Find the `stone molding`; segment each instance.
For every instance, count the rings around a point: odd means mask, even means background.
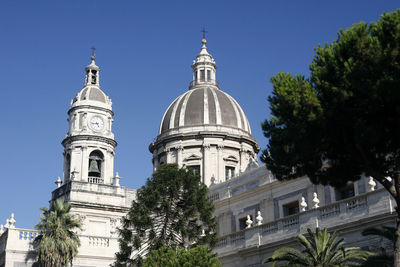
[[[101,107],[90,105],[78,105],[80,106],[75,106],[69,109],[67,114],[70,116],[72,113],[74,111],[78,109],[86,109],[84,108],[90,109],[103,111],[109,113],[113,116],[114,116],[114,112],[112,110]]]
[[[149,150],[152,154],[154,150],[159,148],[173,141],[182,140],[180,141],[187,140],[191,140],[195,139],[213,137],[217,137],[221,138],[225,140],[235,141],[241,143],[246,143],[252,146],[257,154],[260,149],[255,140],[251,137],[232,135],[226,133],[207,131],[201,131],[203,132],[192,133],[188,133],[176,134],[160,138],[154,142],[149,145]],[[203,146],[200,143],[199,146]]]
[[[88,135],[77,135],[73,136],[68,136],[60,143],[65,147],[75,141],[96,141],[105,143],[111,145],[115,148],[117,146],[117,142],[114,140],[110,138],[100,136]]]

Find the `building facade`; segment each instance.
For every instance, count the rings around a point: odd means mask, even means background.
[[[264,165],[258,166],[257,155],[260,149],[252,136],[250,126],[244,113],[237,101],[221,89],[216,79],[217,66],[213,57],[207,50],[205,38],[203,39],[201,50],[192,64],[193,77],[188,90],[174,100],[163,115],[156,140],[149,145],[154,169],[165,163],[175,163],[199,173],[203,182],[210,187],[210,197],[216,205],[215,215],[218,220],[218,232],[220,240],[215,250],[224,266],[261,266],[264,259],[272,255],[273,251],[282,246],[296,247],[295,238],[299,233],[305,233],[307,228],[320,227],[338,231],[348,245],[376,251],[392,249],[392,245],[378,237],[363,237],[360,232],[367,227],[395,224],[395,203],[389,194],[369,176],[338,190],[328,186],[312,185],[306,177],[284,182],[277,181]],[[71,212],[77,216],[84,226],[78,233],[81,243],[78,256],[74,260],[74,266],[109,266],[114,260],[114,256],[118,249],[117,227],[134,199],[136,191],[120,185],[118,173],[114,173],[114,149],[117,145],[112,130],[113,115],[111,99],[100,89],[100,68],[95,64],[95,56],[86,68],[84,88],[72,99],[68,115],[69,130],[62,144],[64,148],[64,162],[63,177],[56,181],[57,187],[52,193],[51,200],[62,199],[72,204]],[[14,267],[33,266],[36,257],[32,241],[38,235],[35,230],[17,228],[13,214],[0,229],[0,267]]]

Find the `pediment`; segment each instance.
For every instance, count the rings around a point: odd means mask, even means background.
[[[230,155],[230,156],[225,157],[224,159],[225,161],[236,162],[237,164],[238,160],[235,156]]]
[[[201,157],[197,155],[193,154],[188,157],[183,160],[186,161],[190,161],[197,160],[201,160]]]

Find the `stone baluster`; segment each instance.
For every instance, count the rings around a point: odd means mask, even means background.
[[[245,228],[251,228],[253,222],[250,217],[250,215],[247,215],[247,218],[246,223],[247,227]]]
[[[374,191],[375,189],[376,184],[373,178],[373,177],[370,176],[369,179],[368,183],[369,189],[369,191]]]
[[[301,204],[300,202],[301,210],[302,212],[306,211],[307,206],[308,206],[306,202],[304,197],[301,197]]]
[[[313,201],[313,207],[314,209],[319,207],[319,204],[320,202],[317,196],[317,194],[315,191],[313,194],[313,198],[312,203]]]
[[[262,215],[261,217],[261,212],[259,211],[258,210],[256,219],[257,225],[262,225],[263,219]]]

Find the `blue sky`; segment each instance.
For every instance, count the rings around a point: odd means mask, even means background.
[[[100,77],[101,88],[113,101],[113,109],[115,113],[113,130],[118,143],[115,160],[115,170],[120,173],[122,186],[138,189],[152,173],[151,155],[148,151],[148,146],[156,136],[163,113],[173,99],[187,90],[191,77],[191,64],[201,47],[201,28],[207,27],[208,50],[214,57],[218,66],[217,75],[221,88],[235,98],[242,107],[248,118],[254,135],[263,149],[268,141],[263,137],[260,124],[269,114],[267,98],[272,88],[268,78],[281,71],[309,75],[308,66],[314,55],[313,49],[318,45],[336,40],[338,28],[346,28],[359,21],[376,21],[383,11],[391,12],[400,6],[398,1],[230,1],[103,1],[99,0],[83,1],[33,1],[1,0],[0,5],[0,80],[1,106],[0,137],[2,151],[0,155],[0,224],[4,224],[11,212],[15,212],[16,227],[31,228],[38,222],[40,207],[47,206],[57,177],[62,175],[63,158],[61,142],[67,131],[67,112],[70,101],[83,86],[84,68],[89,62],[91,47],[96,46],[96,62],[102,69]]]

